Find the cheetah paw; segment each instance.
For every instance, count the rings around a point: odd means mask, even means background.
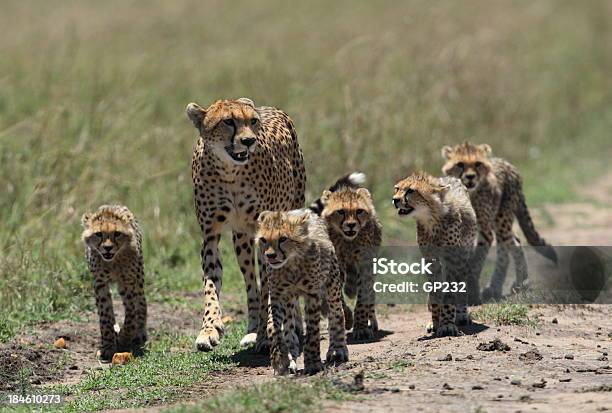
[[[220,343],[221,333],[217,328],[213,327],[207,327],[201,330],[196,340],[196,346],[198,351],[208,352],[212,350],[216,346]]]
[[[290,374],[297,374],[297,365],[295,360],[291,359],[288,368],[288,370]]]
[[[370,318],[370,326],[373,332],[375,332],[379,331],[378,323],[376,318],[372,318],[371,320]]]
[[[437,337],[453,336],[457,336],[458,334],[458,330],[455,324],[444,324],[440,326],[439,326],[436,332]]]
[[[105,348],[97,350],[96,355],[96,359],[97,359],[101,362],[106,363],[110,363],[115,352],[114,349],[103,349]]]
[[[274,353],[271,357],[271,364],[274,371],[274,375],[285,375],[291,367],[291,361],[288,354]]]
[[[323,370],[323,366],[321,362],[322,361],[317,361],[313,362],[310,362],[305,364],[304,373],[306,375],[313,375]]]
[[[240,344],[241,347],[249,347],[257,342],[257,333],[252,332],[254,333],[248,333],[241,339]]]
[[[360,328],[354,328],[352,334],[353,339],[356,340],[367,340],[372,339],[373,335],[373,330],[369,327],[364,327]]]
[[[429,333],[433,333],[437,330],[436,329],[433,323],[429,322],[426,327],[426,332]]]
[[[341,347],[335,348],[330,347],[327,353],[326,358],[327,363],[342,363],[348,361],[348,349],[345,345]]]

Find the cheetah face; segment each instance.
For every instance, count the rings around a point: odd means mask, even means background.
[[[233,165],[245,165],[256,150],[258,140],[257,136],[261,128],[259,115],[255,109],[253,102],[245,98],[231,101],[218,101],[205,109],[194,103],[190,103],[187,107],[187,112],[189,117],[200,132],[200,135],[206,146],[212,150],[218,158]]]
[[[361,229],[366,226],[372,217],[374,209],[370,194],[368,190],[364,188],[343,188],[335,192],[324,191],[321,200],[325,206],[322,213],[322,217],[326,220],[328,227],[342,235],[347,240],[353,240],[358,236]]]
[[[438,179],[421,172],[418,172],[398,182],[394,188],[394,195],[391,202],[398,211],[398,215],[403,216],[410,216],[416,220],[422,222],[429,221],[434,210],[441,207],[443,196],[448,187],[440,184]]]
[[[261,213],[258,219],[259,226],[256,237],[265,260],[272,269],[278,269],[282,267],[292,260],[301,256],[307,244],[308,222],[309,214],[295,214],[293,212],[273,212],[267,211]]]
[[[442,148],[442,155],[446,162],[442,169],[443,173],[447,175],[459,178],[468,190],[471,192],[477,189],[484,180],[485,182],[492,169],[489,157],[491,150],[490,146],[486,144],[478,145],[474,145],[466,143],[452,147],[446,146]]]
[[[85,238],[86,244],[100,255],[104,261],[111,262],[114,258],[125,246],[130,244],[130,234],[119,230],[107,228],[99,228]]]

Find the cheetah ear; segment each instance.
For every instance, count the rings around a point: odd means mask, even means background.
[[[240,97],[242,98],[237,99],[237,102],[250,106],[253,108],[255,108],[254,102],[250,99],[245,97]]]
[[[452,148],[449,146],[444,146],[441,150],[441,154],[443,158],[448,159],[450,159],[452,152]]]
[[[83,214],[81,218],[81,223],[84,228],[86,228],[90,225],[89,224],[92,214],[88,212],[87,212]]]
[[[187,114],[189,118],[197,129],[200,130],[203,121],[206,114],[206,110],[197,104],[192,102],[187,105],[186,110]]]
[[[358,188],[356,192],[361,195],[369,199],[371,199],[371,195],[368,189],[366,188],[360,187],[362,188]]]
[[[487,155],[490,155],[492,151],[490,145],[486,144],[482,144],[477,147]]]
[[[320,198],[321,201],[324,205],[329,199],[329,198],[332,194],[332,192],[328,190],[324,190]]]
[[[264,211],[260,213],[257,219],[258,223],[262,223],[265,219],[268,216],[272,214],[272,211]]]

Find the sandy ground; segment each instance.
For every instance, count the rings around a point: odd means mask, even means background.
[[[612,408],[612,363],[608,361],[612,352],[612,305],[536,306],[530,310],[530,317],[540,320],[538,326],[500,326],[475,324],[463,330],[463,335],[451,338],[432,338],[425,334],[425,327],[430,317],[424,306],[402,307],[379,306],[382,313],[378,323],[382,329],[374,340],[366,343],[349,342],[351,362],[327,373],[348,383],[364,371],[364,388],[357,391],[357,399],[340,403],[326,402],[325,410],[332,412],[384,412],[397,411],[456,412],[475,411],[530,411],[547,412],[602,411]],[[93,356],[98,334],[96,316],[90,313],[84,322],[61,322],[42,325],[32,333],[22,335],[1,349],[6,369],[29,366],[39,370],[34,383],[75,383],[88,369],[107,368],[94,360]],[[542,234],[554,245],[612,245],[612,173],[598,180],[598,184],[583,194],[590,202],[546,206],[532,212]],[[245,350],[235,356],[239,366],[217,375],[214,380],[185,389],[183,402],[193,402],[236,387],[274,379],[266,357]],[[173,328],[178,331],[193,331],[198,313],[167,311],[160,305],[151,305],[149,326],[152,330]],[[65,336],[69,349],[31,354],[31,344],[52,342],[59,336]],[[507,346],[504,350],[483,351],[477,348],[497,339]],[[67,361],[59,371],[48,371],[43,367],[63,358]],[[165,406],[160,406],[138,411],[160,411]],[[321,349],[327,349],[326,334]]]

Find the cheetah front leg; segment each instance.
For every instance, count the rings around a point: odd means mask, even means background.
[[[287,344],[285,340],[285,334],[282,329],[286,311],[284,304],[284,299],[290,299],[289,297],[285,298],[279,291],[274,288],[270,291],[270,310],[272,322],[268,324],[267,331],[270,344],[270,354],[271,364],[275,375],[285,375],[291,366],[291,361]]]
[[[367,265],[361,265],[358,278],[358,293],[355,311],[355,320],[353,332],[353,337],[358,340],[365,339],[371,339],[378,327],[375,311],[375,296],[373,287],[374,281],[374,277],[371,266]],[[372,262],[372,257],[370,257],[363,262],[368,263]]]
[[[243,233],[233,232],[233,240],[234,248],[237,260],[245,281],[247,296],[248,322],[247,333],[240,342],[241,346],[246,347],[256,343],[258,326],[261,308],[260,297],[260,290],[257,281],[255,271],[255,254],[253,238]]]
[[[146,326],[147,306],[142,281],[126,279],[126,277],[121,277],[119,284],[119,293],[122,299],[125,311],[125,316],[123,325],[118,336],[118,348],[122,351],[139,351],[146,341]]]
[[[114,329],[115,321],[115,317],[112,304],[112,299],[107,279],[103,279],[100,277],[95,277],[94,282],[94,287],[97,311],[99,316],[99,324],[101,336],[101,345],[96,355],[101,361],[110,362],[117,349],[117,335]]]
[[[220,234],[213,234],[204,230],[204,240],[201,252],[203,277],[204,291],[204,312],[202,328],[196,340],[196,346],[199,351],[210,351],[219,343],[224,331],[224,327],[221,317],[220,297],[222,278],[222,267],[219,257],[218,245],[220,237]]]
[[[306,335],[304,349],[304,373],[309,375],[314,374],[322,370],[323,367],[321,362],[320,351],[320,329],[321,305],[321,299],[318,292],[309,294],[305,298],[305,309]]]
[[[327,363],[342,363],[348,361],[348,350],[346,342],[345,326],[345,322],[342,304],[342,284],[338,269],[331,270],[338,273],[338,275],[333,275],[326,281],[326,291],[329,307],[329,317],[328,324],[330,345],[326,357]]]
[[[528,272],[526,259],[519,239],[515,234],[511,243],[510,244],[510,250],[514,263],[516,274],[516,278],[512,286],[512,290],[516,292],[521,290],[526,287],[526,282],[528,278]]]

